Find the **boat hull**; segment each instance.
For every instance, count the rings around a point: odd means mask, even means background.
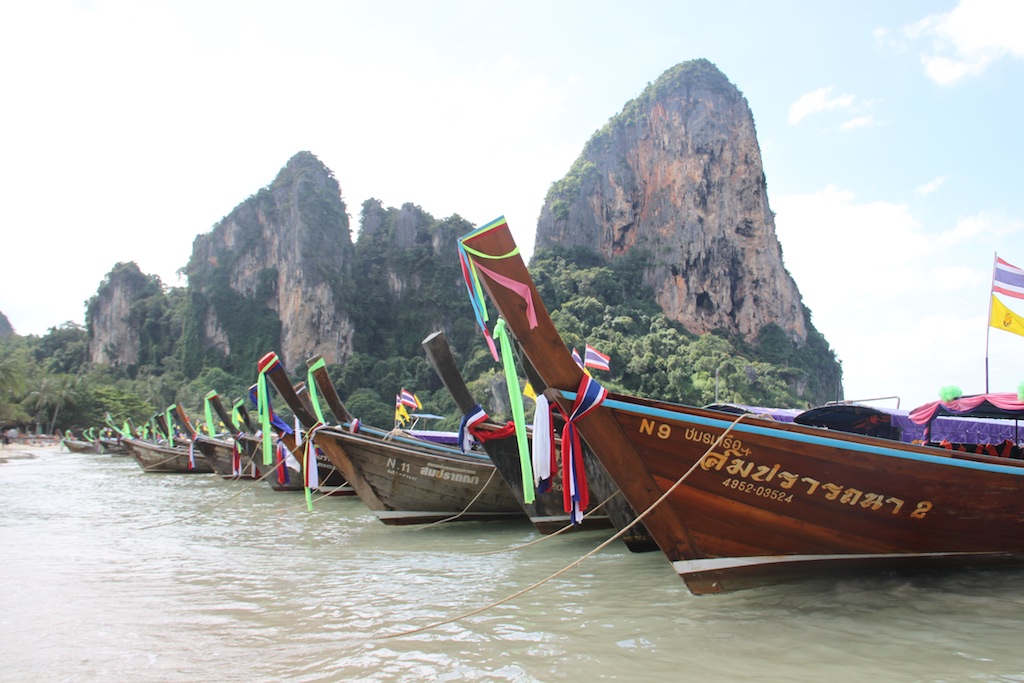
[[[200,449],[216,474],[225,479],[253,479],[257,477],[257,471],[251,462],[252,456],[243,449],[239,459],[239,466],[237,474],[234,464],[235,444],[233,440],[216,439],[198,434],[195,438],[196,448]]]
[[[751,417],[738,423],[699,410],[615,397],[605,402],[663,493],[672,489],[665,501],[690,532],[692,552],[668,557],[695,593],[726,591],[824,573],[1024,562],[1024,468],[1015,462],[983,457],[962,460],[936,448],[906,446],[879,438],[836,435],[833,431],[766,423]]]
[[[180,447],[171,447],[133,439],[123,439],[122,443],[126,444],[130,453],[142,469],[147,472],[179,473],[194,474],[212,473],[213,469],[199,450],[193,453],[194,467],[190,466],[188,448]]]
[[[326,455],[346,476],[360,498],[383,523],[393,525],[425,524],[451,519],[462,521],[486,521],[524,518],[523,509],[489,459],[461,455],[453,449],[433,448],[403,437],[386,439],[373,435],[356,434],[336,428],[320,428],[314,438]]]
[[[63,439],[64,446],[67,447],[68,451],[74,453],[101,453],[95,442],[82,441],[73,439]]]

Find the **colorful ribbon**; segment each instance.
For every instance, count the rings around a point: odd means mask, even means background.
[[[494,329],[494,335],[500,342],[503,367],[505,372],[506,382],[512,413],[521,465],[521,475],[524,494],[524,502],[528,504],[535,500],[531,459],[528,439],[526,434],[525,415],[522,395],[519,384],[512,347],[512,343],[506,330],[506,324],[504,318],[499,318]]]
[[[557,461],[554,432],[552,426],[553,407],[544,394],[539,394],[536,398],[536,403],[533,427],[533,439],[532,452],[534,479],[535,487],[540,494],[550,490],[553,473],[557,471]]]
[[[321,424],[327,424],[322,411],[317,390],[317,384],[315,380],[314,371],[322,368],[326,368],[326,362],[321,356],[313,365],[309,366],[307,374],[307,385],[316,417]]]
[[[214,428],[214,424],[212,406],[211,402],[213,398],[217,397],[217,391],[209,391],[204,398],[204,412],[208,436],[215,437],[216,431]]]
[[[272,457],[273,441],[271,429],[271,412],[269,391],[266,374],[268,370],[277,360],[276,354],[268,354],[270,358],[264,358],[265,362],[259,369],[256,386],[257,394],[257,412],[262,434],[263,460],[264,466],[272,464]]]
[[[583,463],[583,450],[578,430],[575,423],[603,402],[608,393],[592,376],[583,375],[571,413],[568,417],[562,435],[563,496],[565,511],[570,513],[570,519],[574,525],[582,522],[583,512],[589,504],[589,495]]]

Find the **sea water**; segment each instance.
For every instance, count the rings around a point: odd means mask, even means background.
[[[143,473],[131,457],[39,451],[24,454],[13,444],[0,453],[0,546],[0,681],[605,681],[1024,681],[1024,571],[977,571],[909,578],[878,576],[804,582],[715,596],[692,596],[661,553],[631,554],[618,541],[572,567],[611,534],[597,531],[565,534],[523,547],[539,537],[528,522],[452,523],[425,528],[385,526],[356,498],[322,497],[309,513],[302,493],[274,493],[265,482],[225,481],[214,475]]]

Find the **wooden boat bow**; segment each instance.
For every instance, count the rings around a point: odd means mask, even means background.
[[[584,376],[583,370],[575,363],[550,318],[504,219],[500,219],[462,238],[461,242],[472,267],[529,361],[548,388],[545,392],[549,399],[558,403],[566,414],[571,414],[573,405],[559,390],[576,392]],[[654,506],[663,492],[643,465],[637,452],[610,411],[600,405],[578,420],[586,442],[594,441],[602,446],[594,451],[610,470],[627,470],[637,474],[626,481],[617,481],[618,485],[640,515],[649,510],[644,518],[645,523],[660,547],[670,559],[697,558],[686,524],[667,506]]]

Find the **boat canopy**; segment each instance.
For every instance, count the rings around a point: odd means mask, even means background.
[[[873,436],[903,441],[903,431],[898,419],[900,410],[887,409],[853,403],[835,403],[817,407],[805,411],[794,418],[795,423],[804,425],[820,427],[851,433]]]
[[[946,416],[1015,419],[1024,418],[1024,403],[1016,392],[1004,392],[966,396],[947,402],[935,401],[916,408],[910,414],[910,418],[915,424],[926,425],[937,417]]]
[[[960,413],[946,412],[933,414],[930,424],[917,422],[912,416],[923,408],[912,411],[878,407],[852,403],[836,403],[813,408],[797,416],[793,421],[799,424],[823,427],[852,433],[876,436],[909,442],[920,441],[947,441],[955,443],[998,443],[1008,439],[1015,442],[1019,441],[1018,428],[1014,421],[1007,419],[1014,416],[1005,414],[999,419],[992,419],[984,411]]]

